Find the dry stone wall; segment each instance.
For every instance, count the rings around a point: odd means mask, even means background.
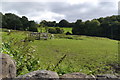
[[[15,62],[9,55],[5,54],[2,54],[1,52],[0,57],[0,80],[2,79],[3,80],[120,80],[120,75],[109,74],[97,75],[93,76],[95,75],[88,75],[78,72],[71,73],[65,74],[61,76],[59,76],[56,72],[45,70],[39,70],[28,73],[24,75],[16,76],[16,66]],[[11,78],[13,79],[10,79]]]
[[[0,74],[0,78],[12,78],[16,77],[16,66],[15,62],[9,55],[5,54],[0,54],[0,65],[1,63],[0,67],[1,65],[0,69],[1,67],[0,71],[1,70]]]

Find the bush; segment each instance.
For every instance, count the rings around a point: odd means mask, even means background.
[[[38,31],[37,27],[30,27],[28,31],[37,32],[38,32]]]
[[[60,34],[64,33],[64,30],[58,27],[56,28],[55,28],[57,33]]]
[[[55,28],[48,28],[48,33],[56,34],[57,32]]]
[[[35,57],[33,55],[35,51],[35,50],[31,45],[30,47],[29,42],[23,42],[14,40],[16,39],[12,39],[8,42],[3,42],[2,44],[2,48],[1,53],[4,53],[9,55],[14,58],[17,64],[17,75],[22,75],[27,73],[31,71],[38,70],[39,67],[40,69],[39,64],[39,59],[38,59]]]
[[[64,33],[64,30],[58,27],[54,28],[48,28],[48,32],[54,34],[60,34]]]

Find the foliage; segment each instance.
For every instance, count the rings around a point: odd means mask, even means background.
[[[85,35],[90,36],[105,37],[113,39],[120,40],[120,30],[119,32],[120,28],[120,15],[114,15],[112,16],[108,16],[104,18],[103,17],[96,19],[94,19],[90,21],[89,20],[85,21],[79,20],[81,19],[76,20],[76,22],[71,22],[71,23],[64,19],[60,20],[59,23],[56,23],[56,21],[48,21],[44,20],[40,22],[39,27],[59,27],[61,28],[66,27],[70,28],[70,27],[74,28],[72,30],[73,35]],[[28,18],[24,16],[22,16],[22,18],[16,15],[11,13],[6,13],[4,16],[1,12],[0,15],[1,17],[2,15],[2,22],[1,21],[0,23],[2,23],[2,26],[4,28],[18,30],[26,30],[30,31],[37,32],[37,30],[38,24],[33,21],[28,21]],[[59,30],[59,28],[56,28],[56,30],[54,29],[49,29],[49,32],[57,34],[55,33],[63,33],[63,30]],[[42,33],[42,28],[41,31]],[[48,28],[46,31],[47,32]]]
[[[2,16],[4,16],[2,21],[4,21],[2,22],[8,24],[3,27],[7,27],[9,29],[16,29],[14,30],[19,29],[20,29],[21,26],[23,26],[20,20],[20,17],[14,14],[10,13],[6,13],[6,14]]]
[[[28,21],[28,18],[24,16],[22,16],[22,18],[14,14],[10,13],[6,13],[5,15],[2,15],[2,27],[4,28],[18,30],[23,30],[27,31],[25,30],[35,31],[36,33],[37,29],[37,26],[36,25],[38,24],[33,21]]]
[[[55,28],[57,33],[60,34],[64,33],[64,30],[58,27]]]
[[[28,29],[29,31],[38,32],[38,28],[37,30],[38,25],[33,21],[29,21],[29,25],[30,24]]]
[[[45,21],[45,20],[40,23],[41,25],[44,21],[44,25],[49,27],[58,27],[63,28],[64,26],[64,28],[68,27],[68,28],[72,27],[73,28],[72,31],[73,35],[81,35],[94,36],[101,37],[105,37],[113,39],[120,40],[120,34],[119,36],[120,32],[119,34],[120,26],[119,28],[120,24],[120,15],[112,15],[114,16],[109,16],[102,18],[104,17],[97,18],[99,19],[95,19],[88,21],[90,20],[85,21],[79,20],[81,19],[76,20],[76,22],[73,22],[71,23],[64,19],[62,20],[58,23],[57,24],[54,20],[53,22],[51,21]],[[53,24],[54,22],[54,26],[53,25],[49,25],[49,24]]]
[[[7,42],[3,42],[2,45],[2,51],[0,52],[7,54],[9,54],[12,58],[13,56],[13,60],[14,58],[17,64],[17,75],[22,75],[31,71],[37,70],[39,66],[39,64],[38,66],[39,60],[33,56],[35,51],[35,49],[29,45],[29,43],[27,40],[26,42],[16,41],[16,39],[12,38],[11,40]]]
[[[56,34],[57,32],[55,28],[48,28],[48,33]]]
[[[23,25],[21,28],[21,30],[27,30],[27,29],[29,26],[29,22],[27,17],[26,16],[22,16],[22,18],[20,18],[21,21]]]
[[[61,20],[58,24],[59,27],[69,27],[69,22],[67,20],[63,19],[64,20]]]
[[[84,22],[81,21],[83,20],[78,20],[76,21],[74,26],[72,30],[73,34],[82,35],[92,36],[105,37],[109,38],[114,39],[120,40],[120,36],[119,38],[120,34],[119,36],[120,32],[119,34],[120,27],[117,26],[120,26],[120,15],[116,16],[113,15],[113,16],[103,18],[95,19],[94,19],[90,21],[89,20]]]
[[[47,26],[51,27],[55,27],[56,25],[56,21],[49,21],[43,20],[39,23],[44,27]]]
[[[43,33],[41,32],[45,33],[49,31],[47,30],[50,28],[57,28],[55,27],[50,27],[44,26],[46,27],[38,27],[38,32],[39,32]],[[66,28],[62,27],[64,28],[58,27],[61,29],[63,29],[64,33],[70,32],[72,35],[72,28]]]
[[[64,30],[58,27],[54,28],[48,28],[48,32],[54,34],[60,34],[64,33]]]
[[[84,26],[84,22],[81,21],[83,20],[77,20],[74,26],[72,31],[73,33],[74,34],[79,35],[79,34],[83,35],[85,32]]]

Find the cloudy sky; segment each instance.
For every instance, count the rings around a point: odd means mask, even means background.
[[[41,20],[60,21],[61,19],[65,19],[69,21],[70,22],[75,22],[77,19],[88,20],[95,18],[103,17],[107,16],[116,15],[118,14],[118,1],[120,0],[2,0],[1,6],[2,12],[3,13],[14,13],[21,17],[22,16],[27,16],[29,20],[36,20],[34,21],[40,22]]]

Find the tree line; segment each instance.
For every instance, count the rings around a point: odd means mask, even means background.
[[[25,16],[20,17],[16,15],[11,13],[7,13],[3,15],[0,11],[0,16],[2,19],[2,23],[0,20],[0,24],[1,23],[3,28],[5,28],[17,30],[34,31],[34,32],[37,31],[37,27],[55,27],[56,30],[52,29],[48,29],[49,31],[47,32],[58,33],[56,32],[62,33],[63,31],[58,29],[58,27],[71,27],[72,29],[72,34],[75,35],[85,35],[89,36],[106,37],[108,38],[120,40],[120,15],[116,15],[104,17],[105,18],[101,17],[100,18],[91,20],[83,21],[80,19],[75,21],[77,22],[71,22],[71,23],[64,19],[63,19],[57,23],[56,21],[49,21],[43,20],[38,24],[34,21],[29,21],[27,17]]]
[[[75,22],[70,23],[66,20],[65,19],[61,20],[59,23],[56,23],[56,21],[48,21],[44,20],[40,22],[40,24],[45,26],[52,27],[50,26],[55,27],[72,27],[72,34],[75,35],[82,35],[93,36],[102,37],[106,37],[108,38],[120,40],[120,15],[112,15],[114,16],[109,16],[102,18],[104,17],[99,17],[101,18],[91,20],[83,21],[80,19]]]
[[[30,31],[32,31],[36,32],[37,30],[38,25],[37,24],[35,21],[29,21],[27,17],[25,16],[20,17],[16,15],[11,13],[6,13],[4,16],[0,11],[0,17],[2,18],[1,21],[2,19],[1,25],[2,23],[2,28],[4,28],[16,30]]]

